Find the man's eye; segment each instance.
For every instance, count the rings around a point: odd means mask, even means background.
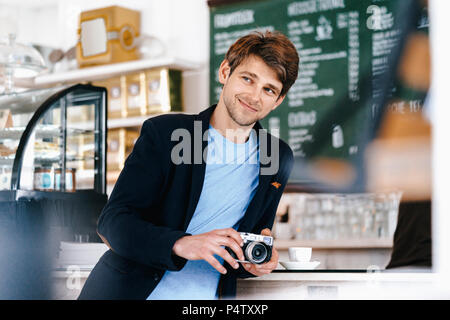
[[[243,79],[244,81],[249,82],[251,81],[251,79],[247,77],[244,76]]]
[[[266,92],[270,94],[274,94],[274,91],[270,88],[265,88]]]

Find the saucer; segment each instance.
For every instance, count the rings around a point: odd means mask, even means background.
[[[310,261],[306,262],[292,261],[280,261],[279,263],[284,267],[289,270],[312,270],[316,268],[320,263],[320,261]]]

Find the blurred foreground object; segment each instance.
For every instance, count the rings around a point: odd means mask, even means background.
[[[27,219],[22,218],[28,216],[27,209],[34,205],[32,203],[18,202],[14,207],[14,211],[5,212],[3,207],[0,224],[0,300],[6,300],[51,299],[51,254],[48,234],[45,227],[45,221],[38,216]],[[15,214],[15,219],[7,219],[9,214]]]
[[[389,102],[377,137],[369,146],[366,152],[366,161],[368,176],[368,189],[372,191],[391,189],[399,189],[403,191],[403,200],[431,200],[431,125],[425,115],[424,107],[419,96],[419,99],[404,101],[407,99],[393,99]],[[424,97],[430,86],[430,51],[428,39],[428,35],[423,32],[414,32],[408,37],[398,70],[398,81],[406,88],[420,96],[421,92]]]
[[[383,124],[381,129],[380,136],[371,143],[368,148],[366,154],[368,181],[368,190],[373,191],[391,189],[398,189],[404,191],[403,200],[429,200],[431,196],[431,126],[421,112],[412,112],[408,111],[404,113],[389,111]]]
[[[366,153],[366,161],[368,177],[368,190],[377,190],[395,189],[403,191],[403,198],[400,204],[391,260],[386,267],[387,269],[400,268],[404,269],[417,268],[430,268],[432,264],[432,250],[431,223],[432,197],[431,138],[432,126],[427,116],[430,106],[425,98],[430,87],[430,76],[431,72],[430,49],[426,28],[428,23],[424,24],[422,30],[420,26],[424,20],[419,21],[419,29],[409,34],[397,71],[397,80],[400,84],[400,89],[387,104],[387,109],[378,136],[369,146]]]

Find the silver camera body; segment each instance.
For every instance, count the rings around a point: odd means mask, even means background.
[[[272,254],[273,241],[273,237],[243,232],[240,232],[241,237],[243,240],[243,244],[242,248],[245,259],[245,261],[239,261],[242,262],[246,262],[254,264],[261,264],[270,261]],[[234,253],[232,251],[232,256],[235,257]]]

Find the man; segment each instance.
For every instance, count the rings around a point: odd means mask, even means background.
[[[252,33],[239,39],[231,46],[219,69],[219,81],[224,85],[219,102],[197,115],[163,115],[146,120],[132,152],[128,158],[111,195],[98,221],[98,234],[110,248],[101,258],[91,273],[78,299],[210,299],[235,296],[237,277],[258,276],[269,273],[278,265],[278,253],[274,248],[270,261],[260,265],[237,262],[225,248],[231,249],[239,260],[244,260],[240,232],[246,232],[270,235],[277,207],[293,165],[293,154],[288,145],[264,131],[258,122],[281,104],[287,92],[297,78],[299,57],[295,48],[288,38],[277,32]]]

